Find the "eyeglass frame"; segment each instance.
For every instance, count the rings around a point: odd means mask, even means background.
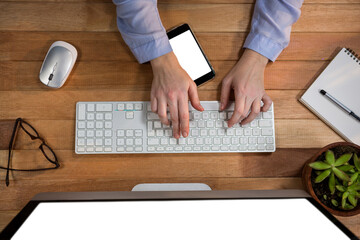
[[[40,136],[34,127],[27,122],[21,118],[16,118],[15,123],[10,141],[8,151],[9,151],[8,158],[8,163],[6,168],[0,166],[0,170],[1,169],[7,170],[6,177],[5,182],[6,180],[6,186],[9,186],[9,171],[38,171],[56,169],[60,167],[57,157],[55,153],[49,145],[47,145],[44,139],[40,137]],[[18,130],[19,126],[23,129],[28,136],[33,140],[39,139],[42,143],[40,144],[39,148],[45,157],[50,163],[56,165],[53,167],[44,168],[32,169],[18,169],[10,168],[10,163],[13,149],[15,142],[17,130]],[[53,160],[46,154],[44,150],[44,146],[48,148],[53,155],[55,159]],[[25,124],[31,128],[36,134],[36,136],[32,134],[27,131],[23,124]]]

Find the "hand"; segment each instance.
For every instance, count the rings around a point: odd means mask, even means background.
[[[241,121],[241,124],[244,125],[256,118],[260,111],[266,111],[270,108],[272,101],[270,97],[266,93],[264,89],[264,72],[268,59],[260,54],[247,48],[243,55],[232,69],[222,81],[221,100],[221,105],[220,110],[224,110],[227,106],[231,89],[234,89],[235,101],[235,105],[233,114],[231,118],[228,122],[228,126],[231,127],[235,124]],[[262,100],[264,104],[261,110],[261,100]],[[251,112],[247,117],[247,114],[251,108]]]
[[[176,57],[172,51],[151,61],[151,64],[153,71],[154,78],[153,79],[151,93],[151,108],[153,112],[158,114],[161,122],[164,124],[169,125],[170,123],[167,116],[167,107],[169,107],[173,132],[173,136],[179,139],[181,135],[186,138],[189,134],[189,114],[188,103],[189,97],[193,107],[199,111],[203,111],[204,110],[200,103],[197,91],[197,87],[195,83],[180,65],[178,62]]]

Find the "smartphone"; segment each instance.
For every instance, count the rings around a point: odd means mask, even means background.
[[[193,32],[188,24],[183,24],[167,32],[171,47],[181,66],[188,74],[190,77],[196,84],[198,86],[210,80],[215,77],[215,72],[212,67],[209,61],[200,46]]]

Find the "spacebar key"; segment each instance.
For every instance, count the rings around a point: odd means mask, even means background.
[[[112,111],[112,104],[96,104],[96,111]]]

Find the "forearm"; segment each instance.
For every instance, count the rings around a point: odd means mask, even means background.
[[[157,0],[113,0],[114,4],[116,4],[117,18],[117,22],[118,28],[124,40],[140,63],[146,62],[163,55],[172,51],[166,32],[161,22],[157,7]]]
[[[274,62],[283,49],[288,46],[290,40],[291,26],[297,21],[300,16],[300,9],[304,0],[257,0],[256,3],[252,20],[251,29],[244,44],[244,48],[249,48],[261,54]]]

